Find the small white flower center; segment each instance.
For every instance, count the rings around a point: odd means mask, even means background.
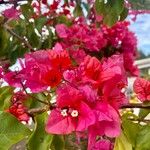
[[[77,110],[73,110],[71,113],[72,118],[73,117],[77,117],[78,115],[78,111]]]
[[[61,115],[64,117],[68,115],[67,113],[67,109],[63,109],[61,112]]]

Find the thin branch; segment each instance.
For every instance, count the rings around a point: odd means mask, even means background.
[[[132,103],[124,105],[123,104],[120,108],[122,109],[129,108],[139,108],[150,109],[150,105],[146,105],[138,103]]]
[[[0,1],[0,4],[15,4],[19,2],[26,2],[28,0],[19,0],[7,1],[2,1],[4,0]]]
[[[47,108],[32,108],[34,109],[30,109],[26,112],[31,115],[37,114],[40,114],[48,110]]]
[[[31,95],[27,92],[25,87],[24,86],[22,82],[20,82],[21,85],[26,94],[30,97],[38,101],[39,102],[40,102],[44,104],[49,105],[48,103],[37,98]]]
[[[28,41],[17,34],[12,30],[11,30],[9,26],[5,25],[4,24],[5,29],[12,35],[17,38],[17,39],[23,43],[24,43],[25,47],[29,48],[31,52],[34,52],[34,49],[33,48]]]
[[[48,103],[37,98],[29,94],[27,95],[29,96],[34,99],[35,99],[40,102],[44,104],[49,105]]]
[[[142,122],[146,123],[150,123],[150,120],[148,119],[140,119],[128,118],[129,120],[134,121]]]

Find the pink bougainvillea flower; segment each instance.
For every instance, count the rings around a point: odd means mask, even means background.
[[[78,86],[79,90],[83,93],[86,98],[87,102],[91,102],[91,103],[96,101],[98,98],[97,90],[93,89],[90,85],[82,85],[82,83],[79,87]]]
[[[48,133],[57,134],[68,134],[74,131],[84,131],[91,125],[95,123],[95,116],[91,109],[90,108],[83,100],[85,99],[81,92],[78,90],[69,86],[65,86],[60,88],[57,93],[57,108],[53,110],[52,111],[47,122],[46,129],[46,130]]]
[[[50,50],[45,51],[47,50],[40,50],[38,51],[26,54],[25,57],[25,65],[29,67],[29,68],[32,67],[33,63],[42,64],[46,65],[50,65],[49,53],[47,52]]]
[[[122,43],[121,43],[125,36],[127,31],[128,31],[127,25],[128,27],[129,23],[125,21],[126,22],[117,22],[114,26],[110,27],[104,25],[103,27],[102,25],[102,29],[104,33],[105,38],[109,41],[107,42],[112,45],[112,46],[117,48],[117,47],[121,46]]]
[[[45,60],[45,66],[44,63],[43,57],[41,60],[40,57],[42,56],[37,57],[37,58],[31,54],[27,54],[25,57],[25,68],[23,69],[24,71],[24,80],[26,81],[25,83],[25,87],[31,88],[30,89],[31,91],[36,93],[47,89],[48,85],[45,84],[41,81],[42,77],[42,73],[45,72],[47,67],[48,67],[48,63],[46,59]],[[44,55],[43,56],[45,59]],[[42,52],[41,53],[42,55]]]
[[[79,66],[82,71],[83,69],[82,77],[83,75],[82,79],[83,81],[89,83],[87,82],[94,84],[92,85],[97,86],[99,83],[100,79],[100,75],[102,68],[100,61],[96,58],[95,57],[87,56],[86,56],[84,60],[80,65],[81,66]]]
[[[14,103],[19,101],[24,102],[28,97],[29,96],[24,93],[26,92],[20,91],[19,91],[15,93],[14,94],[12,98],[12,102]]]
[[[24,106],[23,102],[26,100],[27,96],[28,95],[26,95],[21,91],[18,92],[13,94],[15,95],[12,96],[11,105],[8,110],[5,111],[8,112],[15,116],[19,121],[25,121],[27,124],[30,118],[29,114],[27,112],[27,108],[28,107]]]
[[[64,51],[63,50],[63,49],[62,45],[58,42],[57,42],[54,47],[53,49],[58,52]]]
[[[103,140],[105,139],[101,140],[98,140],[93,147],[93,148],[87,150],[113,150],[113,146],[111,142],[108,140]]]
[[[48,51],[42,50],[40,50],[33,53],[29,53],[25,55],[25,63],[21,65],[23,66],[21,71],[16,75],[16,73],[14,72],[7,73],[4,78],[7,83],[11,85],[16,87],[20,87],[20,83],[22,82],[23,83],[24,81],[26,89],[27,88],[30,88],[31,91],[36,93],[47,89],[49,85],[50,86],[53,87],[58,85],[60,83],[62,75],[64,70],[70,67],[71,63],[71,61],[68,53],[66,52],[68,51],[63,50],[57,51],[59,50],[46,50]]]
[[[124,63],[124,67],[129,74],[137,76],[138,74],[138,70],[136,66],[134,65],[134,61],[137,55],[136,46],[137,48],[137,40],[134,34],[130,31],[129,32],[128,25],[129,27],[129,22],[125,21],[122,22],[118,22],[113,26],[112,27],[102,26],[102,30],[104,34],[104,36],[107,40],[108,44],[108,46],[110,45],[114,47],[115,48],[119,49],[120,53],[124,54],[123,55]]]
[[[65,48],[67,48],[71,49],[76,50],[76,48],[80,48],[85,47],[83,48],[87,50],[85,51],[93,51],[97,52],[101,50],[106,44],[107,42],[105,38],[104,39],[103,34],[100,29],[95,28],[91,28],[88,26],[82,23],[83,24],[77,25],[79,24],[75,24],[69,28],[64,25],[65,24],[60,24],[56,26],[56,31],[58,35],[63,41],[62,43]]]
[[[13,7],[9,8],[5,10],[4,11],[3,13],[6,18],[11,19],[18,19],[19,17],[19,11],[17,10]]]
[[[47,0],[42,0],[42,3],[46,5],[47,5]]]
[[[107,59],[103,59],[105,60],[102,62],[101,81],[100,81],[101,83],[102,91],[105,96],[109,96],[111,92],[114,88],[116,88],[120,87],[120,89],[126,86],[127,84],[127,80],[123,62],[123,59],[122,55],[114,55]]]
[[[57,70],[56,69],[52,69],[50,70],[45,73],[44,74],[42,77],[42,79],[41,79],[43,83],[49,86],[53,87],[57,86],[60,82],[62,78],[62,77],[61,73]]]
[[[131,75],[135,76],[138,76],[139,75],[139,71],[137,67],[134,63],[134,61],[137,56],[137,40],[133,32],[129,31],[129,30],[127,27],[125,37],[123,38],[121,48],[123,51],[124,62],[124,66],[127,72],[128,71]]]
[[[50,50],[44,51],[46,50],[40,50],[36,52],[27,54],[25,56],[25,67],[23,68],[24,76],[25,86],[26,87],[30,88],[32,92],[36,92],[36,93],[47,89],[49,85],[50,86],[53,87],[58,85],[60,83],[62,76],[64,70],[67,69],[71,66],[71,61],[68,53],[64,50],[62,50],[60,46],[57,45],[54,50]],[[60,47],[60,50],[58,50],[59,48]]]
[[[121,56],[117,55],[116,55],[114,56],[113,56],[109,59],[105,60],[102,62],[100,62],[97,58],[89,56],[86,56],[84,60],[80,65],[79,67],[71,70],[68,70],[63,73],[64,79],[72,83],[77,86],[83,92],[87,98],[88,102],[92,102],[96,101],[99,93],[100,97],[104,95],[106,99],[109,99],[110,98],[110,94],[113,90],[118,88],[118,91],[122,89],[127,84],[127,80],[125,77],[125,71],[123,65],[123,60]],[[118,97],[121,95],[119,91],[118,95],[115,96]],[[116,106],[120,103],[116,102]]]
[[[3,78],[3,69],[4,68],[0,67],[0,79]]]
[[[139,74],[139,70],[135,64],[134,66],[134,59],[135,59],[132,53],[128,52],[124,52],[123,56],[124,58],[124,66],[127,72],[130,72],[131,75],[138,76]]]
[[[120,88],[115,88],[108,94],[110,95],[104,95],[104,98],[112,107],[113,105],[113,109],[114,107],[117,111],[119,109],[121,105],[129,103],[128,102],[128,100],[126,96],[121,90]]]
[[[20,102],[16,102],[18,103],[13,103],[9,108],[7,111],[8,112],[15,116],[19,121],[23,121],[28,122],[30,117],[29,116],[27,113],[27,108]]]
[[[69,53],[75,61],[78,65],[79,64],[83,61],[86,56],[86,54],[84,50],[80,49],[75,49],[77,50],[70,50]]]
[[[67,38],[68,34],[68,30],[66,26],[63,24],[58,24],[60,25],[56,25],[56,31],[59,37],[62,38]]]
[[[20,74],[18,74],[15,72],[9,72],[5,74],[4,74],[3,78],[10,86],[17,87],[22,87],[21,82],[22,84],[22,79]]]
[[[120,121],[118,113],[114,108],[105,102],[98,102],[95,106],[94,111],[95,109],[96,119],[97,119],[95,124],[89,127],[89,137],[88,144],[89,149],[94,145],[96,141],[96,137],[99,136],[105,135],[109,137],[115,137],[119,135],[121,130],[120,125]]]
[[[69,56],[69,53],[65,50],[59,50],[61,51],[56,50],[56,47],[55,50],[53,50],[49,51],[49,55],[50,63],[52,67],[59,70],[60,71],[67,69],[71,66],[71,60]]]
[[[134,91],[137,95],[138,99],[143,102],[146,101],[150,100],[150,81],[147,80],[142,78],[137,78],[134,83],[133,88],[134,86]]]

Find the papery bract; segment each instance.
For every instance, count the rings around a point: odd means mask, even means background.
[[[43,75],[41,80],[43,83],[44,84],[48,86],[54,87],[58,85],[61,81],[62,77],[61,73],[57,70],[56,69],[53,69],[49,70]]]
[[[120,127],[120,121],[118,113],[113,107],[108,104],[104,102],[97,102],[94,109],[95,110],[96,118],[97,119],[95,124],[89,127],[89,133],[88,148],[90,149],[94,146],[96,141],[96,137],[99,136],[105,135],[109,137],[114,137],[119,136],[121,128]]]
[[[127,85],[127,80],[126,76],[123,62],[123,58],[122,55],[114,55],[107,59],[104,59],[102,65],[101,77],[101,81],[100,81],[102,85],[101,84],[102,91],[105,97],[109,96],[109,95],[114,88],[119,88],[121,89]]]
[[[103,34],[100,29],[95,28],[91,28],[84,24],[78,25],[79,24],[75,24],[69,28],[67,27],[63,24],[60,24],[56,26],[56,31],[59,37],[63,39],[62,45],[66,48],[72,49],[75,50],[77,48],[83,48],[87,50],[88,51],[94,52],[95,51],[100,51],[106,44],[106,40],[103,36]]]
[[[5,74],[4,75],[3,77],[6,82],[10,85],[14,87],[22,87],[21,82],[22,84],[22,79],[20,74],[18,74],[15,72],[9,72]]]
[[[64,24],[60,24],[56,26],[56,31],[60,38],[67,38],[68,34],[67,28]]]
[[[60,52],[57,48],[57,50],[55,49],[50,51],[49,50],[49,55],[50,63],[51,67],[59,70],[60,71],[64,71],[64,70],[69,68],[71,65],[71,60],[69,54],[66,50],[60,50]]]
[[[150,99],[150,81],[147,80],[142,78],[137,78],[134,83],[134,91],[137,95],[138,99],[143,102],[145,101],[149,101]]]
[[[107,40],[108,42],[108,46],[113,47],[116,49],[116,52],[119,52],[123,54],[124,62],[124,67],[128,73],[129,72],[132,75],[138,76],[138,71],[137,66],[134,65],[134,61],[137,55],[136,46],[137,48],[137,40],[134,34],[130,31],[129,32],[128,25],[129,27],[129,22],[123,21],[125,22],[118,22],[113,26],[112,27],[102,26],[102,30],[104,34],[104,36]]]
[[[113,146],[111,142],[108,140],[103,140],[105,139],[97,141],[92,149],[87,149],[90,150],[113,150]]]
[[[48,133],[59,134],[68,134],[74,131],[83,131],[87,129],[89,125],[93,124],[95,121],[95,116],[91,109],[90,108],[83,100],[84,100],[84,96],[78,90],[68,86],[64,87],[61,87],[58,92],[57,103],[57,108],[51,112],[46,126],[46,130]],[[55,115],[56,113],[56,117]],[[61,126],[61,130],[60,128]]]
[[[3,13],[6,18],[11,19],[18,19],[19,17],[19,11],[17,10],[13,7],[9,8],[5,10],[4,11]]]
[[[11,105],[8,110],[5,110],[15,116],[19,121],[25,121],[27,123],[29,121],[30,117],[28,113],[27,112],[27,108],[28,107],[24,106],[23,102],[26,100],[27,96],[26,94],[25,94],[21,91],[18,92],[13,94],[15,95],[12,96]]]
[[[3,69],[4,68],[0,67],[0,79],[3,78]]]
[[[45,50],[40,50],[36,52],[30,53],[25,55],[25,64],[21,71],[19,73],[21,72],[21,81],[16,82],[16,79],[15,82],[15,83],[22,82],[22,84],[25,80],[25,87],[31,89],[31,91],[36,93],[39,92],[46,90],[48,87],[49,86],[53,87],[57,86],[60,82],[61,81],[63,72],[71,66],[71,61],[68,53],[67,52],[67,51],[61,49],[60,51],[55,48],[54,50],[50,50],[44,51]],[[14,77],[15,72],[13,72],[10,74],[6,75],[6,81],[12,85],[13,83],[11,82],[15,79]],[[10,81],[9,78],[14,78],[14,79]],[[11,75],[12,74],[13,74],[13,76]],[[18,86],[17,84],[16,87]]]

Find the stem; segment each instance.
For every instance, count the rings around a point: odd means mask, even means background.
[[[2,1],[4,0],[0,1],[0,4],[15,4],[15,3],[27,1],[28,0],[20,0],[8,1]]]
[[[5,25],[4,24],[5,29],[12,35],[17,38],[17,39],[23,43],[24,43],[25,47],[30,49],[31,52],[34,52],[34,49],[33,48],[28,41],[23,38],[17,34],[12,30],[11,29],[9,26]]]
[[[128,118],[129,120],[134,121],[142,122],[146,123],[150,123],[150,120],[148,119],[138,119]]]
[[[34,99],[35,99],[40,102],[44,104],[49,105],[48,103],[41,100],[29,94],[26,94],[29,96]]]
[[[36,114],[40,114],[48,110],[46,109],[48,108],[34,108],[27,111],[27,113],[31,115]]]
[[[138,103],[132,103],[124,105],[123,104],[120,108],[122,109],[129,108],[139,108],[150,109],[150,105],[146,105]]]
[[[37,101],[47,105],[50,105],[48,103],[37,98],[31,95],[27,92],[25,87],[24,86],[22,82],[20,82],[21,85],[26,94],[30,97],[37,100]]]

